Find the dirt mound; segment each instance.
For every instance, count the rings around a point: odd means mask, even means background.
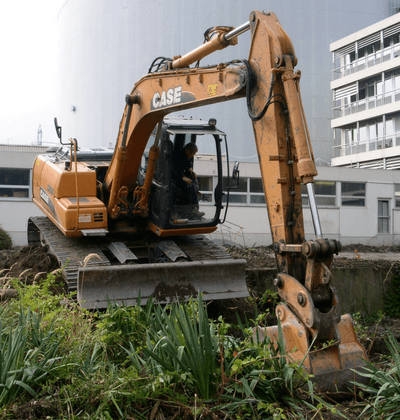
[[[390,246],[375,247],[358,244],[343,247],[343,249],[338,255],[334,255],[333,264],[333,268],[352,268],[372,266],[373,267],[389,267],[394,262],[399,262],[400,256],[400,247]],[[251,269],[276,268],[276,263],[275,256],[270,246],[262,246],[250,248],[245,248],[233,246],[228,248],[228,252],[234,259],[246,259],[246,268]]]
[[[45,248],[40,246],[26,246],[24,247],[17,247],[7,250],[0,251],[0,278],[19,278],[27,283],[31,283],[38,273],[49,273],[58,268],[59,268],[57,260],[51,255],[47,253]]]
[[[0,278],[6,276],[19,278],[22,274],[22,280],[31,282],[37,273],[43,272],[48,273],[58,268],[57,260],[51,255],[47,253],[45,248],[40,246],[25,246],[23,247],[15,247],[5,250],[0,250]],[[386,266],[391,264],[391,259],[386,256],[391,255],[400,257],[400,247],[393,246],[379,247],[374,247],[357,244],[353,245],[345,246],[340,254],[334,257],[333,267],[358,267],[371,265],[375,267],[380,266]],[[246,259],[246,268],[251,269],[276,268],[276,262],[274,254],[270,246],[262,246],[249,248],[245,248],[232,246],[227,249],[230,255],[236,259]]]
[[[358,244],[355,244],[351,245],[343,246],[341,252],[352,252],[360,254],[365,253],[365,254],[374,253],[382,253],[380,254],[389,253],[400,253],[400,247],[395,245],[389,246],[373,246]]]
[[[272,250],[269,246],[262,246],[250,248],[244,248],[233,246],[228,248],[228,251],[231,256],[236,259],[246,259],[246,268],[251,269],[272,268],[276,268],[275,256]]]

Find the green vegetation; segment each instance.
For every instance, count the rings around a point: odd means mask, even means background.
[[[12,242],[11,238],[6,231],[4,231],[1,227],[0,229],[0,250],[7,249],[11,248],[12,244]]]
[[[400,317],[400,307],[399,303],[400,293],[400,266],[397,264],[393,266],[393,275],[388,288],[385,294],[384,303],[384,309],[387,316],[392,317]]]
[[[243,323],[239,320],[235,335],[230,334],[235,329],[221,318],[213,321],[208,318],[207,307],[200,298],[187,303],[164,306],[156,305],[150,300],[143,306],[111,306],[104,312],[89,312],[77,306],[69,296],[60,295],[56,274],[52,274],[39,284],[25,285],[13,280],[13,287],[18,290],[18,298],[0,304],[0,419],[237,419],[265,419],[334,418],[324,417],[327,412],[346,418],[355,418],[355,414],[347,412],[339,406],[331,406],[320,395],[316,395],[311,380],[302,367],[290,362],[290,355],[285,354],[282,334],[275,345],[253,339],[253,328],[264,323],[267,314],[260,315],[254,320]],[[369,363],[364,373],[374,379],[369,386],[363,386],[364,405],[357,410],[372,418],[375,414],[396,417],[398,411],[400,349],[391,337],[388,343],[394,363],[382,371]],[[274,301],[277,297],[269,293],[264,299]]]
[[[370,397],[365,401],[363,410],[359,417],[363,419],[384,419],[388,420],[400,418],[400,346],[390,331],[388,331],[388,340],[385,340],[393,361],[385,365],[383,369],[372,364],[368,363],[361,375],[371,380],[368,386],[358,384],[362,390],[361,397],[365,396]]]

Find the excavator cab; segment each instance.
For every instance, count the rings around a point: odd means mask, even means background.
[[[212,233],[220,222],[220,216],[222,208],[222,175],[223,161],[221,149],[221,144],[226,138],[226,134],[217,129],[215,118],[208,121],[179,118],[164,119],[159,145],[160,151],[153,178],[150,196],[148,222],[157,227],[159,236],[163,236],[163,233],[172,231],[176,233],[190,229],[200,228],[202,233]],[[195,156],[190,159],[193,171],[196,175],[191,178],[192,184],[189,190],[179,177],[174,163],[188,143],[195,144],[198,151]],[[138,176],[138,185],[142,186],[145,180],[150,148],[155,143],[156,128],[149,139],[142,158]],[[198,163],[202,160],[207,160],[207,164],[214,176],[201,176],[198,172]]]

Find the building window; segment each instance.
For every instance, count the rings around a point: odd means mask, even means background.
[[[389,204],[389,200],[378,200],[378,233],[390,233],[390,221]]]
[[[390,60],[399,56],[400,52],[400,26],[399,23],[372,34],[364,38],[348,44],[337,50],[333,51],[333,78],[336,79],[360,71],[367,67],[373,66],[382,62]]]
[[[265,204],[265,197],[263,189],[262,180],[259,178],[249,178],[245,177],[240,179],[238,188],[232,188],[229,193],[229,203],[234,204],[246,204],[250,205]],[[227,202],[227,188],[228,178],[224,176],[223,181],[223,189],[225,193],[223,198],[223,202]]]
[[[213,178],[211,177],[201,176],[197,176],[197,178],[199,185],[199,191],[201,195],[199,201],[201,204],[208,203],[212,203],[213,201]]]
[[[396,208],[400,208],[400,184],[394,184],[395,194],[395,206]]]
[[[316,199],[316,204],[319,206],[336,206],[336,181],[315,181],[314,186],[315,193]],[[309,203],[307,191],[307,187],[303,184],[301,185],[302,195],[302,202],[303,206],[309,206]]]
[[[239,183],[238,188],[233,188],[229,192],[229,203],[234,204],[239,204],[237,203],[246,204],[247,202],[248,182],[248,178],[244,177],[239,179]],[[223,190],[225,193],[223,197],[223,202],[227,203],[227,186],[229,185],[232,187],[232,180],[229,184],[230,179],[231,178],[225,177],[223,179]]]
[[[264,204],[265,202],[265,197],[263,188],[262,181],[260,178],[250,178],[250,203],[253,204]]]
[[[21,199],[30,197],[30,169],[10,168],[0,168],[0,198],[15,199]]]
[[[366,187],[365,183],[346,182],[342,182],[341,185],[342,192],[341,193],[342,202],[342,206],[365,206]]]

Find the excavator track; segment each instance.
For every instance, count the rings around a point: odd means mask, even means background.
[[[107,307],[110,300],[119,303],[134,304],[140,299],[143,305],[151,295],[160,303],[173,301],[176,297],[185,298],[203,293],[204,300],[246,297],[248,293],[245,281],[245,260],[233,260],[227,251],[202,235],[176,237],[172,239],[163,239],[145,232],[140,238],[133,240],[129,238],[113,240],[107,237],[93,237],[67,238],[47,217],[30,217],[28,224],[28,244],[39,244],[48,247],[48,251],[56,257],[63,270],[63,274],[69,292],[77,291],[77,298],[81,305],[89,309]]]
[[[41,245],[47,247],[49,253],[55,256],[59,263],[60,267],[63,267],[63,275],[68,288],[68,292],[75,292],[77,288],[78,269],[85,264],[88,266],[109,266],[110,262],[104,254],[98,244],[88,238],[67,238],[61,232],[47,217],[31,217],[28,222],[28,245]],[[85,258],[91,254],[97,254],[98,256],[85,262]]]

